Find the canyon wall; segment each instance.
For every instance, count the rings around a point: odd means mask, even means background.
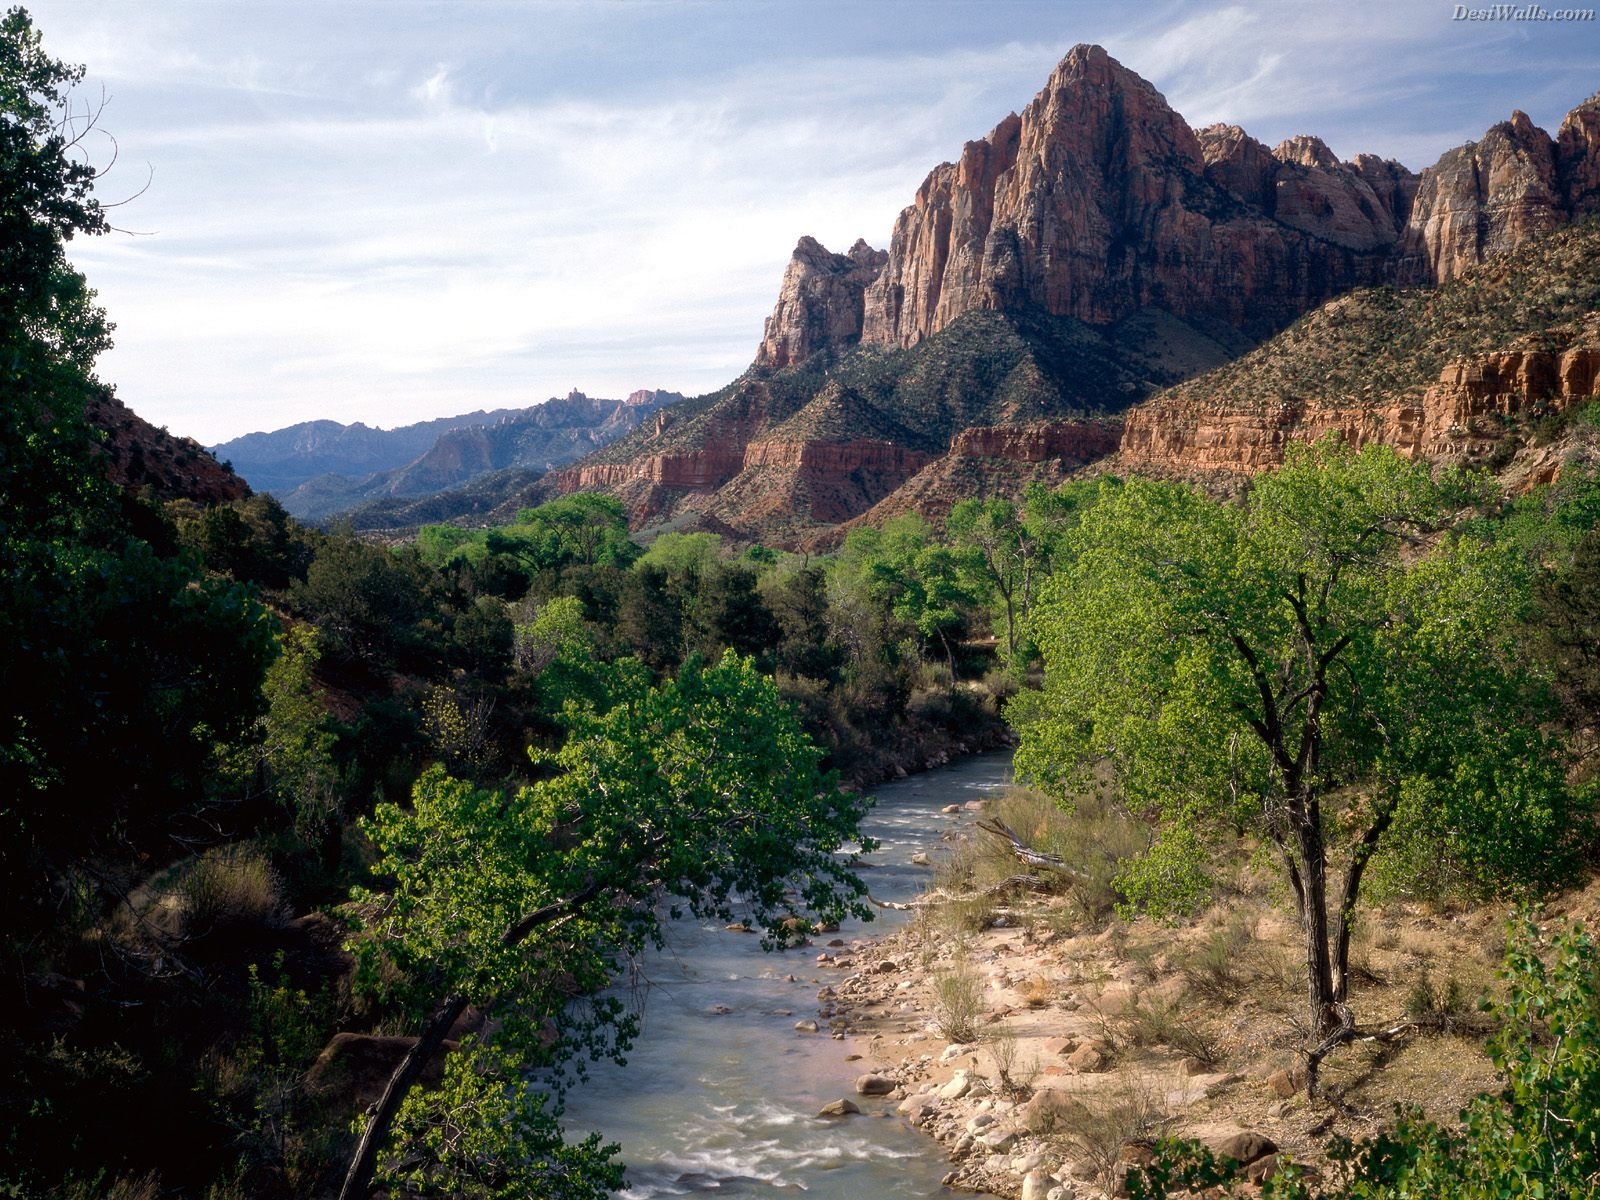
[[[1181,397],[1164,397],[1128,412],[1118,465],[1128,470],[1186,474],[1194,471],[1250,473],[1280,465],[1288,443],[1309,441],[1336,430],[1352,445],[1389,444],[1409,457],[1474,460],[1492,452],[1504,434],[1507,420],[1568,409],[1595,399],[1600,371],[1600,349],[1579,348],[1560,352],[1513,350],[1456,359],[1444,368],[1436,381],[1418,394],[1376,403],[1281,400],[1248,408],[1232,402],[1192,403]]]

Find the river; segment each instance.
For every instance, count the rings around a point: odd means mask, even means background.
[[[569,1098],[564,1123],[574,1136],[593,1130],[620,1144],[628,1172],[627,1200],[694,1194],[747,1197],[925,1197],[948,1193],[939,1182],[950,1166],[935,1144],[894,1114],[895,1102],[854,1097],[852,1085],[861,1065],[845,1061],[849,1043],[795,1030],[796,1021],[817,1017],[816,989],[839,978],[814,964],[820,946],[764,954],[756,936],[681,920],[670,925],[668,947],[644,960],[644,1029],[624,1068],[602,1063]],[[876,899],[905,901],[928,885],[929,868],[910,861],[919,850],[936,856],[944,833],[973,815],[945,816],[939,809],[979,798],[1010,782],[1011,753],[1003,751],[973,757],[874,789],[877,802],[863,828],[880,843],[862,874]],[[874,923],[848,923],[837,936],[847,939],[893,930],[907,914],[881,910]],[[821,1105],[842,1097],[854,1098],[864,1114],[835,1121],[815,1117]]]

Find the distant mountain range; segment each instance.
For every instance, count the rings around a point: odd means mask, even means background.
[[[209,448],[255,488],[272,493],[295,517],[315,522],[369,505],[385,515],[396,500],[424,498],[494,473],[507,474],[526,484],[551,468],[574,461],[634,429],[659,407],[684,399],[677,393],[643,389],[622,400],[595,399],[576,391],[528,408],[476,412],[384,430],[363,425],[314,420],[271,432],[249,434]]]

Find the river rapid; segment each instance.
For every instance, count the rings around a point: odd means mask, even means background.
[[[838,1198],[921,1197],[950,1194],[939,1182],[950,1166],[937,1145],[895,1114],[895,1102],[854,1096],[853,1083],[862,1066],[845,1060],[851,1044],[821,1033],[798,1033],[796,1022],[817,1017],[817,988],[838,981],[837,971],[826,977],[814,962],[824,940],[880,935],[897,927],[908,914],[881,909],[872,924],[854,922],[810,947],[765,954],[757,937],[691,921],[671,922],[666,950],[648,955],[642,965],[643,1030],[625,1068],[601,1063],[569,1098],[563,1123],[574,1137],[595,1130],[620,1145],[627,1172],[626,1200],[683,1195]],[[918,851],[937,857],[945,834],[974,816],[941,814],[941,808],[981,798],[1011,782],[1011,751],[995,751],[879,787],[863,831],[881,843],[861,875],[878,900],[906,901],[927,887],[931,868],[911,863]],[[820,1106],[842,1097],[854,1099],[863,1115],[831,1120],[815,1117]]]

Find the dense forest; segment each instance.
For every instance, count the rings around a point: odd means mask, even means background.
[[[1513,499],[1486,477],[1322,442],[1232,500],[1181,485],[1100,477],[1011,499],[965,499],[938,529],[916,515],[850,530],[836,554],[812,558],[690,531],[636,543],[616,500],[574,493],[489,530],[430,525],[399,547],[299,525],[265,494],[220,503],[110,483],[104,437],[85,414],[109,386],[94,371],[113,329],[66,248],[109,227],[83,143],[97,116],[72,99],[82,73],[47,56],[26,12],[0,22],[0,588],[0,1193],[78,1197],[388,1195],[601,1197],[623,1179],[614,1147],[562,1136],[559,1097],[588,1059],[623,1054],[638,1032],[634,1014],[603,992],[676,910],[752,923],[776,946],[867,908],[849,856],[872,782],[1018,738],[1021,769],[1064,804],[1097,787],[1151,832],[1145,850],[1117,865],[1117,902],[1178,920],[1208,896],[1207,847],[1247,837],[1278,857],[1307,939],[1309,1030],[1323,1056],[1348,1039],[1348,931],[1366,877],[1392,892],[1535,898],[1594,868],[1595,736],[1600,704],[1600,481],[1580,471]],[[1573,938],[1549,968],[1525,954],[1506,1027],[1507,1103],[1488,1097],[1465,1135],[1413,1122],[1350,1152],[1339,1195],[1581,1195],[1596,1188],[1600,1023],[1591,947]],[[1174,1149],[1164,1178],[1209,1186],[1222,1176],[1205,1156]],[[1569,1190],[1495,1192],[1487,1180],[1518,1171]]]

